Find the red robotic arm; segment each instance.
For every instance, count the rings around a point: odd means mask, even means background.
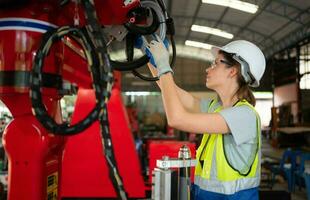
[[[89,22],[90,16],[96,14],[100,26],[121,26],[145,22],[139,16],[140,1],[106,0],[95,0],[95,10],[85,14],[86,4],[82,6],[79,1],[31,0],[15,0],[11,1],[0,0],[0,98],[10,110],[14,118],[6,128],[4,132],[4,146],[9,158],[9,183],[8,200],[21,200],[61,199],[61,194],[72,195],[66,187],[61,188],[63,177],[62,170],[67,170],[72,167],[70,157],[66,156],[64,161],[64,152],[75,152],[78,147],[67,146],[74,143],[74,137],[66,137],[56,134],[41,124],[43,120],[39,120],[32,114],[33,109],[38,118],[40,110],[35,110],[33,98],[40,96],[37,100],[42,102],[41,106],[57,124],[62,124],[60,105],[59,101],[63,97],[58,91],[63,89],[63,81],[66,80],[80,89],[78,99],[88,100],[87,106],[93,106],[97,102],[93,95],[92,87],[95,73],[89,69],[89,60],[85,60],[87,52],[79,37],[71,34],[65,35],[58,41],[52,41],[54,45],[47,44],[50,48],[41,60],[37,59],[43,51],[38,51],[42,45],[42,36],[48,37],[52,30],[58,30],[65,26],[74,26],[78,29],[85,27],[92,45],[93,53],[97,55],[96,59],[103,60],[106,50],[98,47],[107,47],[95,44],[101,36],[96,35]],[[122,165],[118,167],[124,179],[124,187],[130,197],[143,197],[140,192],[134,192],[135,188],[130,188],[130,176],[135,178],[141,186],[142,177],[133,170],[129,173],[125,162],[115,159]],[[119,90],[113,90],[112,94],[117,104],[110,103],[109,110],[113,109],[112,105],[116,106],[119,116],[109,117],[111,125],[111,132],[116,134],[122,126],[115,126],[117,122],[116,117],[123,118],[123,111],[119,94]],[[85,137],[83,141],[91,141],[88,151],[102,149],[102,144],[97,141],[101,136],[98,122],[92,134],[88,129],[79,137]],[[119,150],[125,149],[126,151],[116,156],[123,158],[130,157],[133,162],[138,160],[129,137],[126,142],[120,142],[121,146],[116,145]],[[98,187],[98,191],[86,190],[94,194],[82,194],[90,197],[95,194],[127,198],[118,191],[109,193],[97,192],[106,189]],[[90,111],[89,107],[82,106],[74,112],[82,115]],[[110,138],[106,136],[104,144],[109,144],[110,146],[105,146],[106,154],[111,153]],[[123,129],[120,133],[130,133],[127,122],[123,121]],[[34,61],[38,61],[42,67],[40,72],[35,72]],[[115,65],[124,63],[110,61],[105,59],[105,65]],[[112,178],[107,174],[112,171],[102,167],[100,173],[105,169],[105,179]],[[138,67],[133,60],[126,70]],[[97,70],[110,74],[101,64]],[[30,85],[32,89],[31,95],[32,99],[28,98]],[[102,38],[101,42],[105,43],[110,37]],[[140,63],[149,61],[145,56]],[[134,162],[133,167],[138,169],[137,162]],[[101,153],[101,157],[93,158],[100,160],[104,159]],[[108,84],[106,84],[106,91],[110,92]],[[105,91],[102,85],[99,93]],[[91,176],[93,182],[97,177]],[[106,115],[105,123],[109,123]],[[35,84],[38,79],[41,84]],[[86,14],[88,20],[84,19]],[[110,127],[104,125],[105,129]],[[107,159],[114,158],[113,155]],[[113,143],[118,142],[112,139]],[[122,185],[121,181],[118,186]],[[97,51],[101,52],[101,56]]]

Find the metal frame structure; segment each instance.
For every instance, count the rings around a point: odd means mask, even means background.
[[[213,28],[216,28],[224,24],[225,25],[231,27],[238,27],[239,29],[235,34],[235,38],[237,38],[246,31],[251,34],[252,34],[251,38],[255,41],[255,35],[259,35],[262,39],[258,44],[263,47],[263,50],[268,50],[268,56],[269,56],[285,48],[290,46],[303,39],[301,36],[303,34],[310,28],[309,23],[305,23],[306,19],[310,14],[310,7],[303,10],[286,1],[280,0],[273,1],[269,0],[265,0],[261,5],[262,5],[258,12],[250,18],[247,23],[243,26],[239,26],[234,24],[230,24],[223,21],[223,19],[230,8],[225,8],[218,20],[202,19],[197,16],[201,7],[202,3],[201,1],[197,4],[194,16],[189,18],[193,19],[191,24],[197,21],[204,20],[216,22]],[[264,12],[267,12],[279,17],[284,18],[289,21],[268,35],[256,31],[249,28],[252,22]],[[299,27],[294,33],[290,34],[290,39],[284,43],[278,44],[280,40],[276,40],[272,37],[292,23],[293,22],[298,23]],[[184,41],[188,40],[190,37],[191,30],[189,26],[188,31],[184,39]],[[209,34],[203,42],[209,43],[208,42],[211,36]],[[298,11],[298,15],[294,12],[288,12],[288,9],[293,9]],[[307,32],[303,37],[308,37]],[[270,47],[274,47],[275,45],[276,47],[270,50]],[[271,41],[273,45],[268,45]]]
[[[186,168],[193,167],[197,164],[197,160],[195,159],[189,159],[185,160],[181,158],[176,159],[176,158],[163,157],[163,159],[161,160],[157,160],[157,168],[154,169],[154,175],[153,184],[154,186],[152,190],[152,199],[157,200],[170,200],[172,199],[171,188],[172,172],[173,172],[172,168]],[[185,194],[186,192],[182,190],[179,194],[178,196],[178,200],[183,200],[187,199]],[[178,183],[179,187],[183,187],[179,185],[181,183]],[[185,195],[180,195],[182,193]]]
[[[237,11],[231,8],[212,5],[202,3],[202,0],[194,0],[190,1],[180,0],[165,0],[168,9],[175,23],[176,31],[175,40],[177,45],[185,46],[185,40],[190,40],[207,43],[213,45],[221,46],[232,40],[223,38],[212,35],[205,35],[201,33],[192,32],[191,27],[193,24],[204,25],[232,33],[234,36],[233,40],[243,39],[251,41],[258,45],[263,51],[267,60],[277,53],[295,46],[300,42],[310,37],[310,6],[309,1],[305,0],[298,1],[288,0],[241,0],[246,2],[253,3],[259,6],[258,11],[254,14],[245,14],[240,11]],[[180,77],[187,77],[190,71],[187,65],[183,58],[188,59],[187,55],[194,53],[189,49],[190,53],[177,52],[179,57],[182,57],[178,63],[177,73],[175,74],[176,80],[184,79]],[[127,84],[126,90],[131,91],[139,91],[143,90],[153,91],[157,87],[152,88],[143,85],[139,86]],[[194,86],[193,82],[187,87],[187,83],[182,84],[182,88],[188,88],[193,91],[200,91],[205,90],[204,84],[196,82]],[[204,76],[202,72],[195,74],[196,77]],[[124,84],[132,81],[130,80],[124,79]],[[206,55],[206,52],[201,50],[201,54]],[[199,60],[198,56],[189,59],[193,59]]]

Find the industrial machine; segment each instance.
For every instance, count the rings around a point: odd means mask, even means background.
[[[190,188],[191,184],[190,175],[190,168],[196,166],[196,159],[191,159],[191,150],[187,145],[183,145],[179,150],[177,158],[171,158],[168,156],[164,156],[160,159],[156,161],[156,167],[153,173],[154,178],[153,183],[152,195],[152,199],[157,200],[169,200],[174,199],[183,200],[187,200],[191,199],[190,196]],[[178,175],[175,174],[176,170],[177,168]]]
[[[145,197],[145,190],[137,156],[120,94],[120,71],[131,71],[137,76],[148,81],[159,80],[152,77],[144,77],[135,70],[150,61],[146,54],[139,58],[134,57],[134,47],[138,37],[146,37],[156,32],[163,40],[168,32],[170,36],[174,57],[175,53],[173,22],[166,10],[162,0],[151,1],[124,0],[0,0],[0,99],[8,108],[14,117],[4,130],[3,144],[9,159],[8,200],[50,200],[82,198],[114,198],[121,199]],[[70,122],[63,120],[60,102],[63,95],[77,94],[75,109]],[[126,61],[110,60],[110,45],[115,42],[125,42]]]

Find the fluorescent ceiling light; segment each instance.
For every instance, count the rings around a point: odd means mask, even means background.
[[[191,30],[194,31],[199,32],[206,33],[222,37],[226,38],[231,39],[234,37],[233,34],[220,30],[221,29],[212,28],[204,26],[196,25],[192,25]]]
[[[151,92],[140,92],[136,91],[138,92],[134,91],[130,91],[132,92],[125,92],[125,95],[128,96],[147,96],[151,94]]]
[[[258,6],[257,5],[246,2],[241,1],[237,0],[202,0],[203,3],[205,3],[217,5],[233,8],[239,10],[246,12],[251,13],[253,14],[257,12],[258,8]]]
[[[208,49],[210,50],[213,45],[212,45],[205,43],[195,41],[187,40],[185,41],[185,45],[189,46],[193,46],[194,47]]]

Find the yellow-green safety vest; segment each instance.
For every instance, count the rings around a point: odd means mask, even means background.
[[[204,133],[201,143],[196,153],[197,164],[195,168],[195,184],[204,190],[228,195],[233,194],[239,191],[252,188],[258,187],[260,182],[260,151],[259,151],[261,144],[260,134],[261,134],[260,124],[260,120],[259,116],[254,107],[245,100],[243,100],[238,102],[235,106],[241,106],[245,105],[252,109],[256,115],[257,135],[257,148],[255,157],[253,162],[248,172],[244,174],[237,170],[233,168],[226,158],[224,146],[224,142],[223,142],[225,135],[216,133],[214,134]],[[216,101],[212,101],[209,107],[208,113],[215,104],[216,106]],[[223,108],[220,106],[213,112],[218,112]]]

